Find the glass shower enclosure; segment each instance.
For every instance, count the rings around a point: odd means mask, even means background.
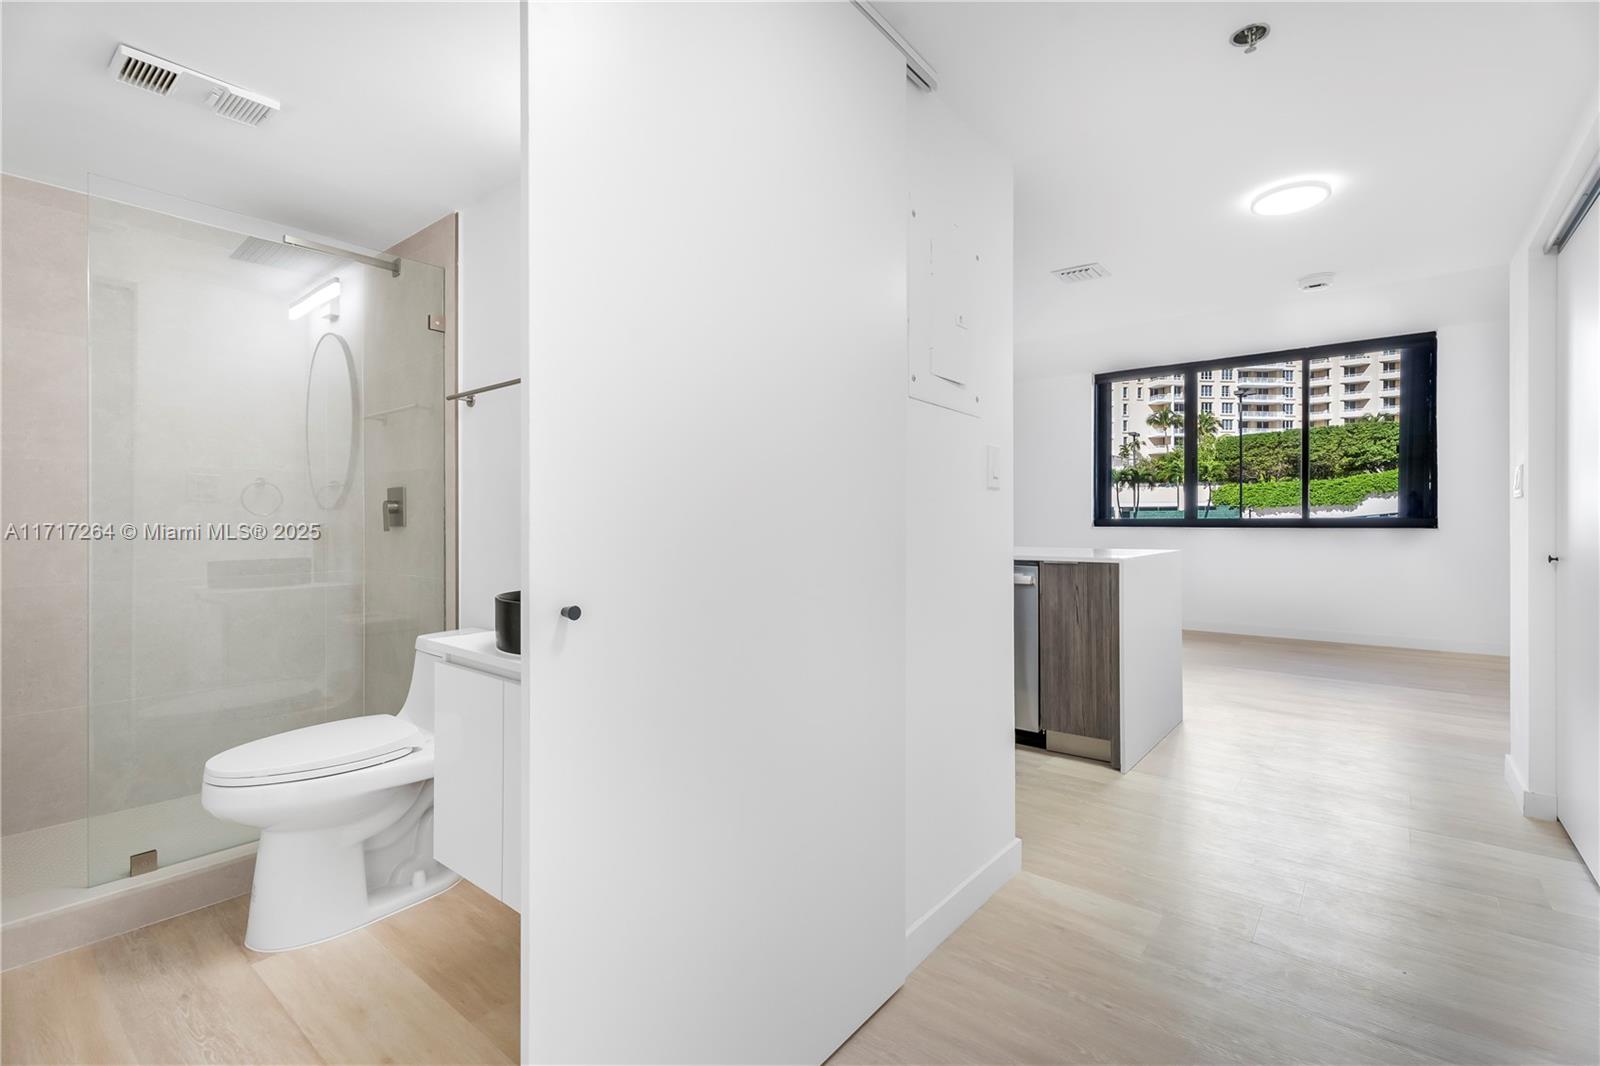
[[[91,194],[89,207],[90,519],[112,531],[89,544],[87,885],[96,885],[246,843],[254,831],[215,819],[199,805],[202,766],[217,751],[270,734],[339,718],[399,711],[409,686],[415,637],[445,626],[445,335],[437,329],[446,302],[444,270],[412,260],[376,263],[291,244],[264,227],[254,233],[209,225]]]

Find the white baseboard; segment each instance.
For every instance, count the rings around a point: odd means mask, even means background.
[[[1021,840],[1013,838],[1005,847],[966,878],[940,902],[910,925],[906,931],[906,974],[911,972],[1021,868]]]
[[[1521,810],[1524,816],[1535,820],[1554,821],[1557,817],[1556,797],[1552,795],[1528,791],[1520,773],[1511,755],[1507,753],[1504,758],[1504,774],[1507,785],[1517,799]]]
[[[1384,647],[1504,657],[1510,653],[1507,644],[1444,640],[1418,636],[1397,636],[1367,631],[1359,632],[1266,626],[1239,625],[1225,622],[1185,621],[1183,630],[1231,635]]]

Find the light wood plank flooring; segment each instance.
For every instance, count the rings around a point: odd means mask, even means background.
[[[1596,1063],[1600,959],[1600,895],[1558,827],[1521,818],[1500,777],[1507,727],[1503,660],[1191,635],[1185,640],[1187,722],[1130,774],[1030,750],[1018,750],[1017,807],[1025,870],[943,945],[835,1057],[839,1063],[1213,1063]],[[465,883],[429,903],[326,945],[270,957],[242,949],[246,900],[235,900],[4,974],[0,986],[3,1062],[513,1062],[517,1051],[517,916]]]
[[[4,1063],[509,1063],[518,1060],[519,921],[516,913],[465,882],[429,901],[326,944],[269,956],[242,947],[249,898],[245,896],[7,972],[0,979],[0,1056]]]
[[[1600,1057],[1600,894],[1558,826],[1521,818],[1501,777],[1508,735],[1504,660],[1191,634],[1185,640],[1186,722],[1125,777],[1095,764],[1019,748],[1016,797],[1024,870],[945,943],[834,1057],[837,1063],[1215,1063],[1595,1063]]]

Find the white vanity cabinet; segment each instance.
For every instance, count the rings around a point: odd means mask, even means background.
[[[430,638],[428,651],[444,659],[434,665],[434,853],[439,862],[515,909],[521,911],[521,754],[523,739],[518,657],[497,651],[490,631],[463,631]]]

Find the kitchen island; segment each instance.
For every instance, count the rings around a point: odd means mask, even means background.
[[[1020,547],[1013,552],[1016,632],[1016,709],[1018,741],[1066,754],[1104,761],[1120,771],[1127,772],[1183,720],[1181,558],[1176,550]]]

